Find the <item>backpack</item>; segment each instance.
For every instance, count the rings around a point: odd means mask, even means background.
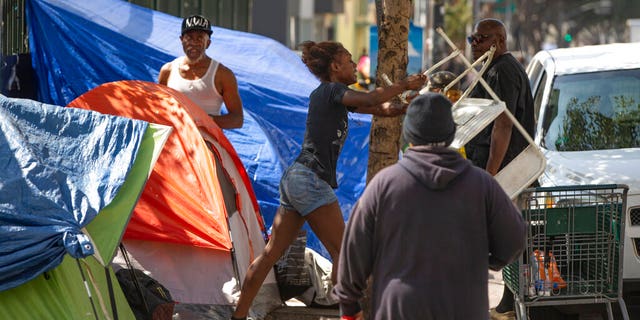
[[[307,236],[305,230],[301,228],[297,237],[274,266],[275,276],[281,298],[284,301],[297,296],[303,293],[312,286],[311,279],[308,268],[305,261],[305,252]]]
[[[172,298],[168,290],[156,280],[146,274],[140,269],[121,269],[116,272],[116,276],[127,300],[137,320],[171,320],[175,303]]]

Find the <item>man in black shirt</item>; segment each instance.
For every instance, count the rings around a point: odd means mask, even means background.
[[[468,38],[472,48],[473,58],[477,59],[490,49],[493,44],[497,47],[490,65],[483,77],[486,82],[501,100],[505,102],[507,108],[530,135],[533,136],[535,125],[533,99],[528,78],[523,67],[513,55],[506,49],[506,31],[504,25],[501,21],[493,19],[486,19],[478,22],[475,28],[475,33]],[[502,114],[471,141],[467,145],[467,155],[474,164],[494,175],[516,157],[529,144],[516,128],[506,114]],[[471,97],[492,99],[483,86],[477,85],[471,95]]]
[[[478,22],[474,29],[474,34],[468,37],[472,50],[474,60],[478,59],[493,46],[497,47],[489,67],[484,74],[483,78],[499,98],[506,103],[506,107],[523,127],[529,135],[533,136],[535,128],[534,107],[530,84],[524,68],[512,54],[507,50],[506,41],[507,37],[505,26],[501,21],[494,19],[485,19]],[[484,169],[492,175],[495,175],[527,147],[528,143],[504,112],[465,146],[468,158],[477,166]],[[496,308],[490,310],[491,319],[515,319],[513,295],[505,285],[502,300]],[[470,96],[477,98],[492,98],[483,86],[477,85]]]

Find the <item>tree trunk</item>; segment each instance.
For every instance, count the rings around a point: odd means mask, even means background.
[[[386,74],[393,82],[406,77],[406,70],[408,62],[408,42],[409,20],[412,0],[376,0],[376,12],[378,32],[378,56],[376,76],[376,86],[385,86],[381,75]],[[385,167],[397,162],[400,149],[400,140],[402,117],[394,117],[389,118],[373,116],[370,132],[367,184],[375,174]],[[368,285],[360,302],[362,306],[365,319],[370,319],[370,305],[372,279],[369,278]]]
[[[380,75],[385,74],[394,82],[406,77],[406,70],[408,62],[408,40],[409,22],[412,0],[376,0],[376,11],[378,31],[378,56],[376,76],[376,86],[385,86]],[[367,183],[379,171],[385,167],[397,162],[400,148],[401,121],[402,117],[387,118],[373,116],[370,135]]]

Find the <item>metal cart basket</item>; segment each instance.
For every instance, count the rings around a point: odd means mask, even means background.
[[[611,302],[618,302],[624,319],[629,319],[622,295],[622,256],[624,239],[626,203],[628,187],[624,185],[577,185],[573,186],[534,188],[526,189],[520,194],[519,201],[523,216],[527,223],[526,248],[520,259],[504,268],[503,277],[506,284],[515,295],[517,319],[528,319],[529,307],[549,305],[605,303],[609,319],[613,319]]]

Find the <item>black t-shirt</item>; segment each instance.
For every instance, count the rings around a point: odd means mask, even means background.
[[[348,112],[354,110],[340,103],[348,87],[342,83],[324,82],[311,93],[305,131],[304,139],[301,152],[296,161],[310,168],[333,188],[337,188],[336,170],[337,160],[345,142],[348,130]]]
[[[501,100],[505,102],[507,108],[514,116],[532,138],[535,130],[534,105],[529,80],[523,67],[509,52],[495,58],[483,76],[483,78]],[[491,140],[491,134],[493,127],[493,122],[486,127],[473,139],[469,143],[472,148],[484,149],[484,152],[477,152],[481,159],[475,159],[473,154],[471,160],[478,166],[484,168],[486,164]],[[511,135],[510,143],[500,168],[505,166],[527,147],[528,143],[517,128],[513,127]],[[493,99],[482,85],[478,84],[472,92],[471,97],[480,98]]]

